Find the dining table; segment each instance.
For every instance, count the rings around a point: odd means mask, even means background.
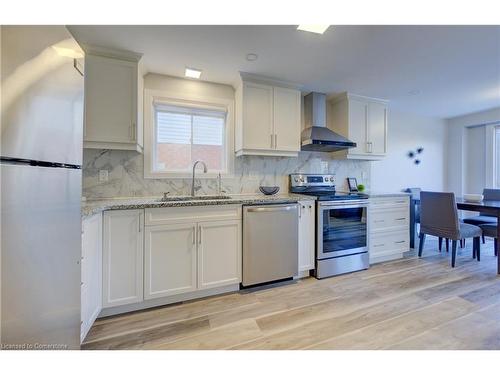
[[[466,200],[463,198],[456,197],[457,209],[462,210],[479,212],[482,214],[492,215],[497,217],[497,223],[500,223],[500,200],[484,200],[479,202]],[[410,247],[415,249],[415,240],[418,236],[416,234],[416,206],[420,205],[420,201],[418,197],[411,196],[410,213]],[[497,253],[497,274],[500,274],[500,240],[496,241]],[[497,225],[497,238],[500,238],[500,225]]]

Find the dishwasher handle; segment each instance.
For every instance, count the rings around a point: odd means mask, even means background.
[[[282,205],[268,206],[261,207],[257,206],[253,207],[248,207],[246,208],[247,212],[268,212],[287,211],[292,210],[297,208],[297,204],[290,204],[286,205]]]

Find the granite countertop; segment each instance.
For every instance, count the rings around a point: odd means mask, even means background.
[[[163,201],[161,197],[144,197],[116,198],[108,199],[88,200],[82,202],[82,218],[88,217],[106,210],[131,209],[171,207],[199,206],[216,205],[241,204],[267,204],[272,203],[276,204],[281,203],[295,203],[301,200],[315,200],[315,197],[297,194],[284,194],[268,196],[262,194],[256,195],[232,195],[227,199],[186,200],[186,197],[177,197],[181,200],[175,200]]]

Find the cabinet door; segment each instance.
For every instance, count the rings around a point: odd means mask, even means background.
[[[315,260],[315,207],[314,202],[307,201],[298,202],[300,206],[299,229],[299,252],[298,261],[299,267],[298,271],[306,271],[314,268]]]
[[[85,63],[85,126],[84,141],[129,143],[136,141],[137,111],[137,63],[98,56],[87,55]]]
[[[300,139],[301,127],[300,118],[301,96],[300,91],[286,88],[274,87],[273,117],[274,129],[274,146],[277,151],[300,151]]]
[[[143,301],[143,210],[112,210],[104,212],[103,245],[103,307],[109,307],[122,305]]]
[[[146,227],[145,232],[145,299],[151,299],[185,293],[196,290],[197,286],[196,269],[197,269],[196,244],[196,223],[186,223],[184,224],[172,224]]]
[[[245,82],[243,88],[243,147],[247,149],[270,150],[274,149],[274,142],[272,130],[273,116],[273,87],[271,86]]]
[[[400,231],[388,232],[373,234],[370,235],[369,246],[369,251],[370,263],[374,263],[381,261],[403,257],[403,253],[409,250],[409,234],[407,230]]]
[[[234,284],[238,284],[241,280],[241,268],[242,264],[241,255],[242,248],[241,229],[241,220],[230,220],[226,221],[203,222],[198,224],[198,289],[204,289],[211,288]]]
[[[348,138],[358,145],[354,148],[349,149],[349,154],[366,154],[368,150],[367,147],[367,132],[368,110],[368,104],[364,102],[356,100],[349,100],[349,134]]]
[[[81,319],[82,321],[81,336],[82,342],[101,310],[102,304],[102,214],[97,214],[87,219],[83,220],[81,272],[82,277],[81,294]]]
[[[368,147],[367,152],[375,154],[386,154],[386,143],[387,121],[387,108],[385,104],[370,102],[368,109],[368,133],[367,137]]]

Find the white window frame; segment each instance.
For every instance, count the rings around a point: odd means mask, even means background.
[[[233,175],[234,167],[234,100],[219,98],[214,98],[156,90],[145,89],[144,96],[144,178],[153,179],[170,178],[187,178],[191,177],[191,171],[181,171],[177,172],[169,171],[154,171],[154,151],[156,139],[155,114],[155,104],[170,106],[178,106],[195,108],[226,112],[225,133],[225,157],[226,171],[220,171],[221,176],[229,176]],[[197,173],[196,178],[214,178],[218,176],[219,171],[210,171],[210,168],[207,173]]]
[[[485,183],[485,187],[490,188],[500,188],[496,186],[497,177],[496,175],[497,171],[496,160],[496,133],[497,129],[500,129],[500,122],[495,122],[495,123],[486,125],[485,128],[485,168],[485,175],[486,179]]]

